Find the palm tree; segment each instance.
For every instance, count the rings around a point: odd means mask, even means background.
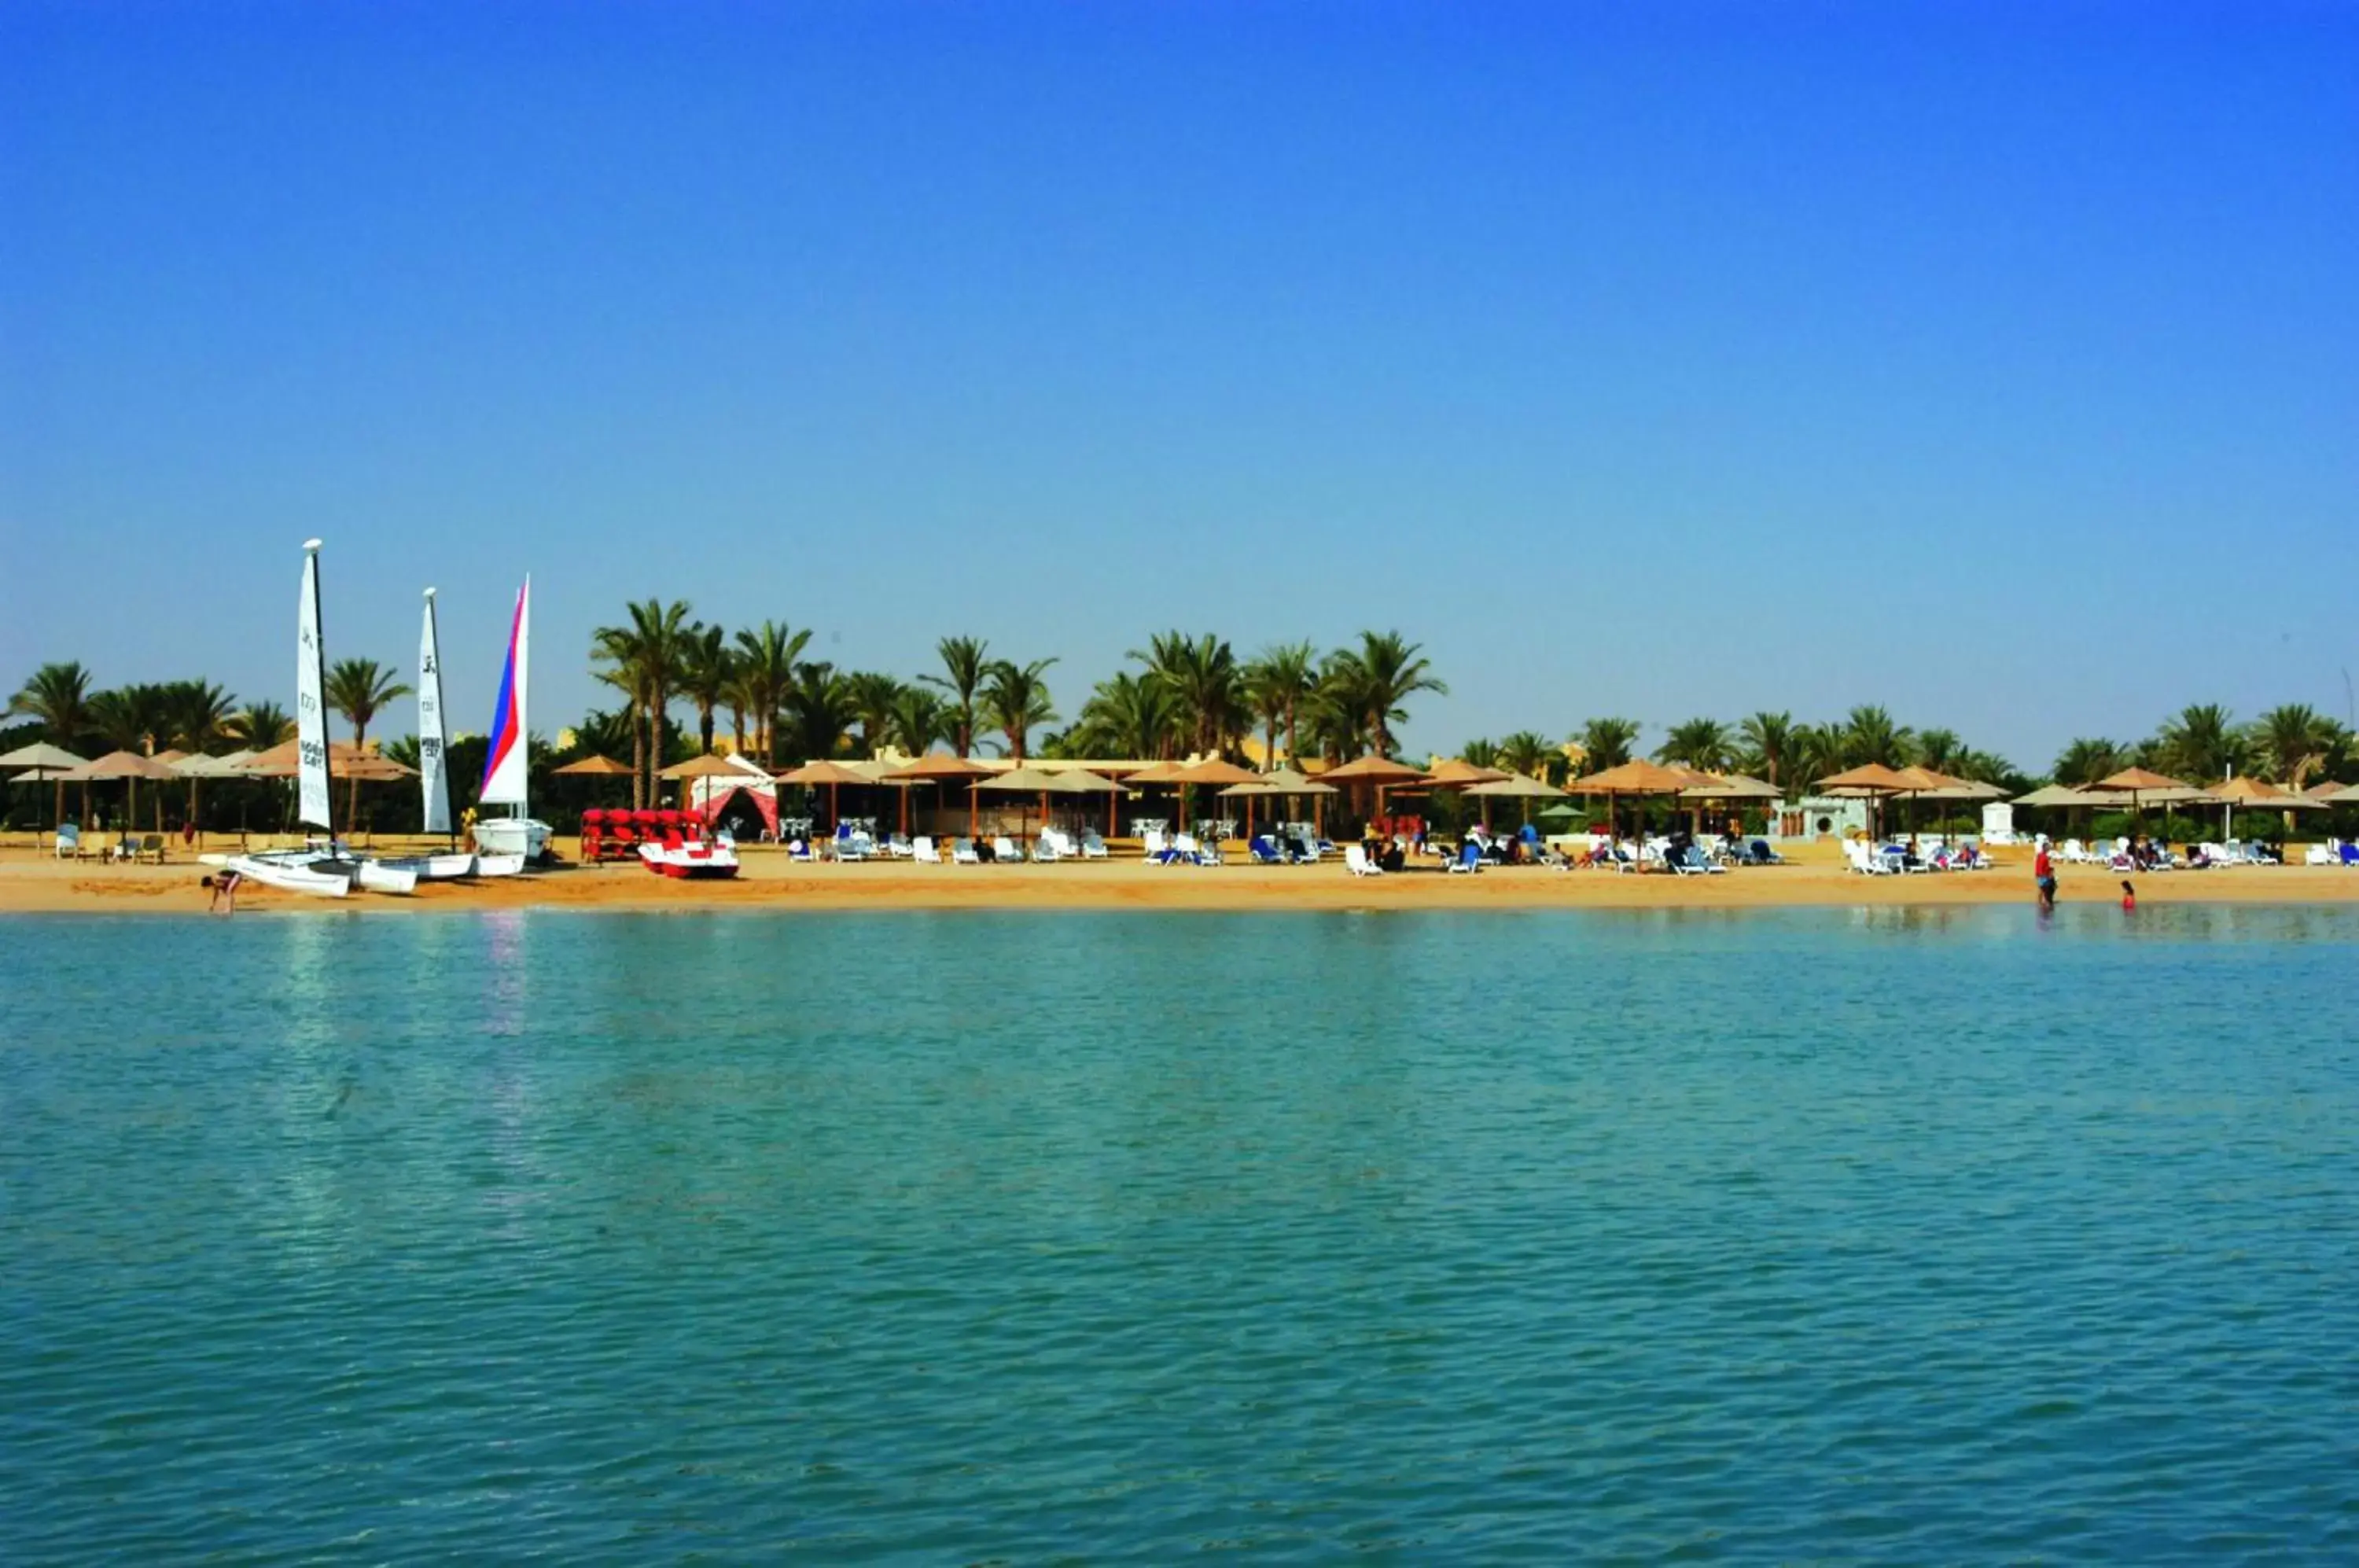
[[[90,726],[90,673],[76,661],[44,663],[8,702],[7,713],[30,716],[38,721],[49,742],[71,751]],[[58,780],[55,790],[56,821],[62,821],[63,780]],[[82,819],[89,820],[88,785],[85,781],[81,789]]]
[[[1852,708],[1843,726],[1843,753],[1846,768],[1874,763],[1896,768],[1908,765],[1912,761],[1915,735],[1909,727],[1897,724],[1884,707],[1875,705],[1864,705]]]
[[[1631,761],[1634,746],[1640,731],[1639,722],[1626,718],[1603,717],[1588,720],[1572,738],[1585,755],[1587,770],[1596,773]]]
[[[2234,725],[2229,711],[2220,704],[2188,705],[2157,735],[2158,749],[2169,770],[2177,771],[2200,783],[2220,782],[2245,755],[2245,735]]]
[[[683,645],[690,630],[690,604],[678,600],[667,604],[654,598],[626,605],[627,621],[623,625],[596,628],[592,634],[592,656],[608,666],[598,678],[625,693],[641,717],[645,731],[634,735],[634,806],[638,806],[660,793],[655,777],[663,768],[665,714],[681,672]]]
[[[1917,735],[1914,749],[1914,759],[1918,765],[1935,772],[1957,776],[1958,759],[1968,751],[1960,736],[1953,731],[1944,728],[1932,728],[1921,732]]]
[[[949,728],[947,703],[934,692],[922,686],[913,683],[900,686],[890,710],[888,731],[894,745],[909,757],[922,757],[936,740],[946,738]]]
[[[1448,686],[1431,672],[1430,662],[1420,656],[1422,644],[1409,643],[1397,631],[1361,633],[1361,647],[1342,653],[1340,667],[1364,721],[1375,751],[1389,756],[1393,748],[1392,722],[1406,718],[1406,699],[1422,691],[1447,696]]]
[[[972,755],[979,694],[993,668],[986,657],[987,640],[962,636],[942,637],[936,648],[945,671],[943,676],[919,675],[919,680],[947,691],[951,703],[952,740],[961,757]]]
[[[1176,630],[1154,635],[1147,650],[1131,650],[1128,656],[1145,665],[1148,679],[1163,687],[1177,713],[1190,749],[1201,753],[1219,752],[1245,727],[1247,712],[1243,674],[1229,643],[1209,632],[1193,637]]]
[[[1781,786],[1790,757],[1795,726],[1790,713],[1761,711],[1745,719],[1740,727],[1742,751],[1738,766],[1758,773],[1768,783]]]
[[[1791,736],[1793,775],[1798,792],[1818,779],[1842,771],[1848,766],[1846,733],[1843,727],[1831,723],[1798,725]]]
[[[1120,671],[1096,687],[1082,710],[1080,720],[1065,736],[1066,752],[1077,756],[1163,758],[1169,756],[1177,725],[1175,707],[1166,687],[1149,676]]]
[[[1058,661],[1051,657],[1019,666],[1009,660],[996,661],[991,669],[988,683],[982,693],[982,712],[1006,739],[1006,754],[1020,763],[1026,757],[1027,735],[1032,728],[1057,721],[1044,677],[1046,670]]]
[[[171,745],[193,754],[203,754],[224,738],[234,704],[223,687],[197,680],[169,682],[165,689],[167,731]],[[201,779],[192,774],[189,779],[187,821],[196,822]]]
[[[723,627],[699,624],[688,627],[679,639],[678,689],[698,713],[701,752],[708,754],[712,750],[715,711],[727,697],[735,675],[735,657],[725,643]]]
[[[1458,759],[1475,767],[1489,768],[1497,768],[1500,752],[1500,745],[1485,737],[1477,737],[1462,744],[1456,754]]]
[[[853,708],[859,716],[864,744],[873,757],[888,740],[898,699],[903,689],[901,681],[888,673],[859,670],[847,678]]]
[[[413,689],[397,681],[393,670],[369,659],[349,659],[337,661],[328,671],[323,693],[330,709],[343,715],[352,725],[355,749],[364,748],[368,726],[381,710]],[[349,782],[346,832],[356,828],[360,780],[356,776]]]
[[[1266,724],[1266,764],[1275,765],[1277,735],[1283,728],[1286,756],[1290,762],[1295,753],[1299,718],[1316,691],[1318,681],[1317,657],[1310,642],[1276,643],[1262,650],[1244,670],[1245,692],[1255,714]]]
[[[2299,792],[2310,773],[2321,768],[2337,746],[2342,726],[2306,704],[2284,704],[2262,713],[2250,727],[2250,744],[2256,769],[2290,790]]]
[[[166,689],[157,683],[136,683],[95,693],[88,702],[90,729],[112,748],[152,755],[158,748],[158,739],[169,732]],[[136,817],[136,779],[126,779],[125,825]],[[161,794],[157,800],[157,831],[161,832]]]
[[[739,681],[757,725],[756,746],[766,765],[776,768],[774,735],[778,711],[796,680],[795,668],[812,636],[809,630],[797,631],[781,623],[766,620],[758,628],[737,631]]]
[[[250,703],[243,711],[229,717],[224,726],[226,736],[241,746],[257,751],[269,749],[293,737],[296,726],[294,718],[276,703],[265,701]]]
[[[800,663],[797,668],[795,683],[788,694],[785,706],[792,720],[793,738],[801,757],[810,759],[832,759],[842,748],[853,726],[860,719],[848,679],[825,661]]]
[[[1508,734],[1498,745],[1493,764],[1548,782],[1555,782],[1565,768],[1567,760],[1561,749],[1551,745],[1545,736],[1528,729]]]
[[[2099,737],[2079,737],[2071,741],[2051,766],[2054,782],[2071,787],[2092,784],[2122,769],[2127,763],[2127,750],[2117,742]]]
[[[1701,716],[1670,727],[1664,744],[1655,752],[1655,760],[1680,764],[1706,772],[1718,772],[1727,768],[1731,749],[1727,727],[1716,720]]]

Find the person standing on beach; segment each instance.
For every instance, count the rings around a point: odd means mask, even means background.
[[[2040,910],[2044,913],[2053,911],[2058,885],[2048,839],[2043,835],[2038,839],[2033,869]]]

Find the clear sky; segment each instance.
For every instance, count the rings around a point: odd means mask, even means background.
[[[454,720],[487,723],[508,599],[527,568],[536,580],[535,727],[552,732],[589,703],[588,631],[652,593],[731,624],[783,618],[839,665],[915,673],[949,631],[1045,657],[1062,714],[1156,628],[1218,629],[1240,647],[1396,626],[1424,643],[1453,692],[1418,703],[1406,738],[1419,748],[1614,713],[1660,724],[1772,706],[1817,719],[1870,701],[2040,768],[2072,734],[2136,737],[2184,702],[2346,707],[2359,560],[2359,5],[1292,4],[51,5],[0,6],[0,683],[74,657],[107,682],[200,674],[288,704],[300,540],[325,536],[329,652],[412,663],[419,588],[439,584]]]

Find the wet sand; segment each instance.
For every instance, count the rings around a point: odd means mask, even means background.
[[[1740,908],[1793,906],[1929,906],[2033,901],[2028,849],[2000,851],[2000,865],[1987,872],[1864,877],[1844,869],[1834,844],[1789,849],[1792,864],[1703,877],[1518,866],[1456,876],[1425,866],[1380,877],[1352,877],[1338,859],[1310,866],[1163,867],[1131,859],[1049,865],[919,866],[908,863],[801,864],[766,847],[746,849],[739,878],[723,882],[676,882],[631,865],[565,868],[476,883],[420,884],[415,896],[320,898],[249,885],[239,895],[239,913],[400,913],[528,908],[616,911],[928,909],[1514,909],[1563,908]],[[0,912],[204,913],[208,896],[198,879],[209,870],[179,848],[164,866],[58,861],[23,849],[0,851]],[[2289,866],[2141,876],[2136,880],[2140,902],[2313,902],[2359,899],[2359,871]],[[2120,877],[2088,866],[2060,867],[2061,902],[2118,901]],[[572,841],[558,841],[570,859]]]

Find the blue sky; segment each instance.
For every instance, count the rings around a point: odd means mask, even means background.
[[[2340,5],[9,5],[0,15],[0,679],[77,657],[106,681],[201,674],[286,703],[300,540],[325,536],[330,653],[411,662],[420,587],[439,584],[454,716],[487,721],[508,599],[527,568],[536,579],[535,727],[552,730],[593,700],[586,638],[629,597],[685,597],[702,617],[809,626],[839,665],[915,673],[946,631],[1054,668],[1062,713],[1156,628],[1219,629],[1241,647],[1393,626],[1425,642],[1452,695],[1419,703],[1406,735],[1418,747],[1617,713],[1660,724],[1774,706],[1813,719],[1869,701],[2039,767],[2073,734],[2139,735],[2183,702],[2344,707],[2359,538],[2359,9]]]

